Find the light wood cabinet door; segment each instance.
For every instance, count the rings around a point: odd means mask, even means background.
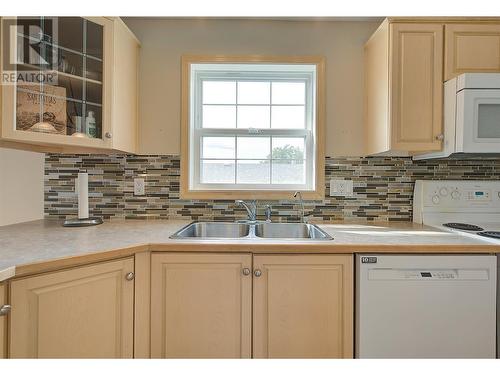
[[[390,96],[392,149],[396,150],[413,152],[441,150],[442,142],[438,137],[443,133],[442,118],[443,92],[443,24],[391,24],[390,65],[390,82],[391,92]]]
[[[7,334],[7,317],[7,315],[0,316],[0,359],[8,357],[7,356],[6,350]],[[0,284],[0,307],[1,307],[7,303],[6,292],[6,288],[4,284]]]
[[[253,334],[253,358],[353,358],[353,264],[351,255],[256,255],[254,259],[254,285],[253,308],[254,325]],[[257,277],[255,272],[261,271],[261,276]]]
[[[171,253],[169,254],[152,254],[151,279],[151,358],[251,358],[251,307],[252,279],[251,272],[252,258],[250,254],[190,254]]]
[[[126,279],[127,273],[134,271],[134,262],[132,258],[123,259],[15,280],[11,284],[10,358],[131,358],[133,354],[133,334],[134,282]]]
[[[445,26],[445,81],[451,79],[460,74],[467,72],[478,72],[482,73],[491,72],[500,72],[500,24],[450,24]]]

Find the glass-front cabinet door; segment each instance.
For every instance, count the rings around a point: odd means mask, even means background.
[[[60,17],[19,17],[2,19],[2,70],[3,74],[2,91],[3,95],[2,112],[3,123],[2,130],[2,138],[6,139],[46,144],[77,145],[85,147],[105,148],[110,147],[109,109],[110,101],[110,47],[112,36],[112,21],[102,18]]]

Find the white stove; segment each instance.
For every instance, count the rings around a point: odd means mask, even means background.
[[[440,181],[418,180],[415,186],[413,208],[413,221],[480,240],[490,243],[500,244],[500,181]]]

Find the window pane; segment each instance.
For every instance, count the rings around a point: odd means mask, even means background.
[[[301,128],[301,129],[305,128],[305,115],[304,106],[272,106],[271,128],[285,128],[294,129]]]
[[[272,168],[272,184],[305,184],[305,170],[304,165],[305,165],[303,160],[282,160],[278,161],[273,161]]]
[[[237,137],[237,159],[265,159],[270,158],[270,137]]]
[[[202,128],[236,128],[236,106],[211,105],[203,105],[203,117]]]
[[[226,159],[235,157],[235,137],[202,137],[202,158]]]
[[[237,160],[237,183],[267,184],[270,183],[270,165],[269,161],[265,160]]]
[[[273,137],[272,142],[272,159],[304,159],[304,138],[279,138]]]
[[[272,104],[305,104],[305,82],[272,82]]]
[[[201,160],[201,183],[235,183],[235,160]]]
[[[270,106],[238,106],[238,121],[237,128],[270,128]]]
[[[236,104],[236,82],[232,81],[203,81],[202,87],[203,93],[203,104]]]
[[[269,104],[270,100],[270,82],[244,82],[238,81],[238,104]]]

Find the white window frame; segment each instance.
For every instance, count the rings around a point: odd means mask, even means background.
[[[229,191],[240,190],[275,191],[289,190],[314,191],[316,187],[315,171],[316,163],[316,64],[243,64],[198,63],[190,65],[190,95],[189,150],[190,155],[189,176],[189,189],[195,191]],[[261,81],[304,82],[306,87],[305,100],[305,129],[258,129],[230,128],[218,129],[202,127],[202,96],[202,83],[207,80],[224,81]],[[262,184],[236,183],[201,183],[201,139],[206,136],[229,137],[271,137],[276,136],[292,138],[304,138],[305,142],[304,158],[305,184],[274,184],[270,183]],[[237,155],[235,155],[235,177],[237,173]],[[273,165],[272,160],[270,160],[270,169]],[[233,103],[227,103],[227,105],[238,105]],[[272,180],[272,169],[270,172]]]

